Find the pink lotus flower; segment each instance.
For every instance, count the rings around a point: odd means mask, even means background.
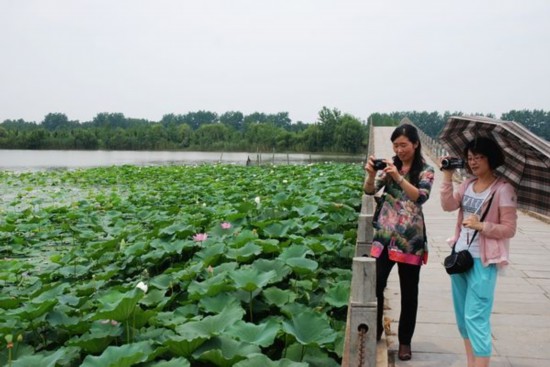
[[[198,233],[193,236],[193,240],[197,242],[202,242],[206,240],[207,238],[208,237],[206,233]]]
[[[221,225],[222,229],[230,229],[232,227],[231,223],[227,222],[222,222]]]

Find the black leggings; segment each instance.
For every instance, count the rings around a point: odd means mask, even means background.
[[[397,263],[399,276],[401,300],[401,306],[398,331],[398,338],[400,344],[410,345],[415,328],[418,305],[418,289],[420,270],[421,266],[407,264],[405,263]],[[381,335],[383,328],[384,290],[387,285],[387,281],[395,262],[389,259],[387,246],[385,247],[381,255],[376,261],[377,282],[376,286],[377,306],[377,321],[378,335]]]

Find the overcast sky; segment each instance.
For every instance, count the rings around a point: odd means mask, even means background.
[[[288,112],[293,121],[314,122],[323,106],[334,108],[364,120],[373,112],[426,111],[500,114],[513,109],[550,109],[550,0],[158,0],[0,0],[0,120],[17,119],[40,122],[48,112],[65,113],[70,120],[89,121],[100,112],[122,112],[125,116],[159,121],[167,113],[184,114],[191,111],[206,110],[221,114],[228,111],[275,113]]]

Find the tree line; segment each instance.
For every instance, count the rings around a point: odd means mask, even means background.
[[[6,120],[0,124],[0,149],[53,149],[106,150],[170,150],[292,152],[338,152],[354,154],[361,152],[367,142],[367,129],[364,122],[353,116],[334,109],[323,107],[319,113],[317,120],[314,124],[306,124],[302,122],[292,123],[287,112],[268,114],[256,112],[249,115],[233,111],[219,115],[213,112],[205,111],[190,112],[186,114],[165,114],[160,121],[151,121],[144,119],[127,118],[121,113],[99,113],[89,122],[71,121],[64,113],[49,113],[39,124],[22,120]]]
[[[436,139],[448,120],[452,116],[463,116],[467,114],[460,112],[445,112],[441,114],[437,112],[428,112],[409,111],[405,112],[395,112],[388,114],[373,113],[369,118],[375,125],[386,126],[392,126],[396,121],[400,121],[406,117],[410,120],[420,129],[426,134],[432,138]],[[538,110],[512,110],[500,115],[499,120],[514,121],[522,125],[540,138],[550,141],[550,111]],[[494,114],[472,113],[466,115],[473,115],[497,118]]]
[[[50,113],[39,123],[22,120],[6,120],[0,123],[0,149],[123,150],[166,150],[296,152],[333,152],[355,154],[364,152],[368,141],[368,122],[378,126],[395,126],[406,116],[429,136],[436,138],[450,115],[464,115],[460,112],[450,113],[408,111],[387,113],[373,113],[365,121],[334,108],[322,107],[315,123],[292,122],[287,112],[268,114],[257,112],[247,115],[237,111],[232,111],[221,114],[207,111],[190,112],[185,114],[166,114],[159,122],[126,117],[121,113],[99,113],[90,121],[82,122],[71,120],[63,113]],[[550,112],[539,110],[512,111],[502,114],[501,119],[519,122],[543,139],[550,140]],[[496,117],[490,114],[486,117]]]

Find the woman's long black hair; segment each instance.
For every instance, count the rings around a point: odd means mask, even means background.
[[[391,136],[391,141],[393,142],[401,136],[405,136],[409,141],[414,144],[418,143],[417,147],[416,147],[413,160],[409,174],[410,182],[416,187],[418,187],[420,174],[423,170],[425,162],[421,152],[422,148],[419,136],[417,129],[413,126],[409,124],[404,124],[397,127],[394,131]],[[396,154],[393,158],[394,163],[398,170],[401,170],[403,163]]]

